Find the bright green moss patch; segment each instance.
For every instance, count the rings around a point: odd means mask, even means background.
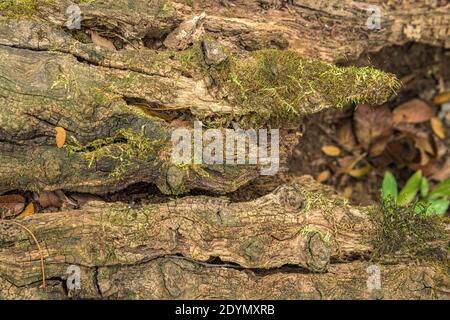
[[[369,237],[369,241],[372,245],[374,249],[374,255],[375,257],[387,254],[393,254],[397,252],[408,253],[416,253],[420,251],[424,251],[429,248],[431,242],[447,240],[444,224],[441,217],[435,216],[428,216],[425,214],[426,208],[423,208],[424,212],[417,212],[415,204],[407,206],[399,206],[391,201],[386,201],[379,207],[375,207],[369,210],[369,216],[373,225],[373,229]]]
[[[201,70],[211,77],[213,84],[223,89],[226,93],[224,99],[237,108],[235,117],[245,115],[245,119],[240,118],[240,124],[245,125],[245,121],[255,124],[270,122],[280,123],[298,118],[327,108],[334,107],[340,108],[350,103],[367,103],[373,105],[382,104],[399,89],[400,83],[394,75],[369,67],[339,67],[319,61],[304,58],[294,51],[269,49],[252,52],[244,57],[237,57],[229,52],[227,60],[219,65],[209,67],[204,64],[202,57],[202,51],[200,46],[196,46],[182,54],[178,58],[182,65],[202,65]]]
[[[359,103],[380,104],[387,100],[399,87],[399,83],[394,76],[372,68],[341,68],[318,61],[305,59],[294,51],[263,50],[255,52],[249,59],[232,59],[216,74],[222,84],[227,87],[230,94],[229,98],[234,104],[242,105],[246,113],[254,114],[256,118],[264,120],[272,119],[278,121],[292,120],[304,115],[330,107],[336,107],[340,108],[350,103]]]
[[[113,136],[95,140],[89,143],[82,145],[76,138],[72,137],[72,144],[64,146],[69,152],[69,154],[80,154],[88,161],[88,167],[90,167],[96,162],[105,158],[119,163],[112,172],[111,175],[115,177],[119,177],[136,161],[140,160],[146,162],[156,158],[156,154],[159,148],[165,141],[152,139],[145,136],[145,126],[142,127],[139,133],[134,130],[129,128],[125,129],[119,129]]]
[[[48,4],[53,2],[55,0],[2,0],[0,3],[0,14],[7,16],[15,17],[24,16],[30,16],[34,14],[37,10],[40,4]]]

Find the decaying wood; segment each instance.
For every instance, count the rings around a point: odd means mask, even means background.
[[[100,193],[115,191],[137,182],[155,182],[166,193],[181,193],[190,189],[203,189],[223,193],[233,191],[258,176],[256,167],[228,166],[206,166],[206,170],[184,170],[171,166],[170,159],[171,150],[170,139],[171,130],[196,119],[223,122],[228,118],[243,122],[257,113],[276,106],[256,106],[251,110],[229,102],[229,92],[222,92],[218,95],[212,93],[205,78],[198,74],[192,74],[183,68],[183,53],[144,49],[115,51],[95,44],[79,42],[70,32],[46,21],[0,17],[0,102],[2,109],[0,116],[0,149],[2,153],[0,160],[0,191],[19,189],[26,190],[64,190]],[[363,102],[383,103],[393,92],[387,82],[381,80],[375,83],[343,76],[336,84],[325,83],[322,88],[314,88],[312,96],[296,107],[301,116],[337,106],[331,91],[339,91],[339,85],[353,84],[354,88],[348,94],[355,97],[366,91]],[[68,135],[67,145],[75,143],[68,137],[75,138],[82,146],[91,143],[90,147],[70,155],[65,148],[55,148],[55,127],[62,127]],[[149,150],[142,156],[129,156],[123,148],[131,148],[130,152],[140,152],[128,137],[116,136],[119,130],[130,130],[140,140],[147,140]],[[147,16],[143,10],[142,17],[154,23],[145,32],[165,30],[167,17]],[[297,140],[282,132],[285,145],[282,151],[282,163]],[[101,26],[98,8],[83,10],[85,19]],[[98,150],[108,154],[93,161],[86,161],[82,155]],[[120,175],[110,175],[124,160],[128,164],[121,169]],[[321,72],[332,67],[321,65]],[[111,20],[120,18],[111,12]],[[176,186],[170,185],[173,180],[179,181]],[[291,128],[287,123],[281,129]],[[284,72],[276,77],[286,77]],[[44,6],[39,14],[46,12]],[[208,77],[210,83],[217,81]],[[122,31],[125,38],[128,30]],[[51,20],[53,12],[46,18]],[[139,26],[129,25],[133,29]]]
[[[243,271],[225,266],[215,265],[204,265],[176,257],[166,257],[153,260],[132,266],[119,266],[95,268],[81,268],[81,291],[65,289],[65,274],[61,270],[62,278],[58,280],[49,280],[47,290],[42,290],[37,283],[21,288],[0,277],[0,297],[6,299],[64,299],[70,297],[102,299],[299,299],[303,300],[334,299],[449,299],[449,281],[438,268],[419,264],[410,265],[406,264],[386,265],[380,266],[382,289],[368,289],[367,284],[369,273],[367,269],[372,263],[358,261],[330,266],[329,272],[324,274],[306,273],[294,268],[275,269],[270,271],[247,270]]]
[[[42,297],[53,294],[63,298],[66,294],[61,290],[69,264],[79,266],[83,272],[83,289],[76,294],[85,298],[218,298],[375,298],[367,288],[367,267],[374,263],[366,260],[371,249],[367,242],[367,235],[370,225],[365,209],[352,207],[329,191],[314,183],[311,177],[306,177],[294,184],[280,187],[272,193],[250,202],[230,203],[226,198],[188,197],[163,203],[133,208],[126,204],[90,202],[82,210],[44,214],[36,214],[21,222],[34,233],[44,247],[45,269],[50,285],[47,292],[37,290],[41,277],[38,250],[23,231],[6,224],[0,224],[0,279],[0,287],[7,288],[0,291],[4,298],[34,295]],[[448,297],[448,277],[442,267],[428,267],[424,264],[416,266],[398,262],[393,265],[380,265],[384,275],[382,298]],[[213,264],[210,258],[220,259],[222,264]],[[408,289],[397,288],[403,282],[408,283]],[[350,262],[358,256],[363,262]]]
[[[213,39],[227,48],[226,54],[242,62],[258,49],[294,50],[306,57],[333,63],[358,57],[361,53],[413,41],[449,48],[449,5],[438,1],[419,3],[380,2],[381,30],[367,29],[367,3],[328,1],[295,1],[287,7],[279,6],[277,1],[196,1],[192,7],[184,1],[105,1],[82,4],[82,31],[66,29],[68,0],[49,2],[37,0],[36,11],[29,14],[0,12],[0,193],[15,190],[31,191],[54,190],[78,191],[103,194],[116,191],[138,182],[155,183],[163,192],[177,194],[196,188],[221,194],[234,191],[258,177],[258,168],[251,166],[208,166],[184,169],[169,163],[171,130],[194,120],[244,120],[252,115],[240,105],[232,104],[227,92],[214,92],[215,78],[186,68],[185,59],[191,44],[202,38]],[[381,265],[382,290],[370,290],[367,286],[369,259],[372,248],[367,242],[367,232],[371,227],[365,208],[353,207],[307,177],[297,183],[282,186],[266,196],[248,202],[234,203],[223,197],[195,196],[140,206],[123,203],[90,202],[78,210],[32,215],[21,222],[35,234],[44,251],[47,290],[40,288],[42,279],[39,252],[26,233],[10,224],[0,223],[0,299],[79,297],[83,298],[214,299],[371,299],[450,298],[449,272],[439,264],[415,261],[413,257]],[[119,175],[111,175],[127,155],[123,150],[133,143],[123,130],[148,143],[144,156],[128,158]],[[327,94],[320,92],[300,108],[305,115],[336,106]],[[283,162],[297,140],[296,130],[298,123],[282,124]],[[370,101],[381,105],[388,97],[384,86],[373,88],[361,82],[354,93],[371,90]],[[70,264],[81,268],[81,290],[68,290],[65,283]],[[109,48],[79,38],[93,33],[107,38]],[[63,128],[68,137],[61,149],[55,144],[55,127]],[[109,152],[90,164],[84,155],[102,147]],[[202,57],[205,69],[214,68],[214,59]],[[225,50],[215,58],[224,61]]]

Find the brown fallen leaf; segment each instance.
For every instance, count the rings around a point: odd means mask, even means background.
[[[18,215],[19,214],[24,210],[25,206],[25,198],[20,195],[2,195],[4,196],[0,196],[0,218],[2,219]]]
[[[448,92],[444,92],[436,96],[435,97],[433,101],[435,104],[440,105],[445,103],[450,102],[450,91],[446,91]]]
[[[343,125],[343,126],[339,128],[338,133],[338,140],[340,144],[345,150],[350,152],[354,150],[357,146],[357,143],[356,138],[353,132],[352,123],[351,121],[346,121]]]
[[[35,212],[34,204],[31,201],[26,207],[22,213],[15,218],[18,219],[22,219],[29,216],[33,215]]]
[[[433,132],[438,138],[443,139],[445,138],[445,132],[441,121],[437,117],[433,117],[430,122],[431,123],[431,127],[433,131]]]
[[[94,44],[104,47],[111,50],[115,51],[117,50],[113,42],[108,39],[101,36],[95,31],[90,30],[87,33],[91,35],[91,39]]]
[[[359,168],[353,169],[348,172],[349,175],[353,177],[358,178],[362,177],[369,173],[371,170],[371,166],[367,165],[364,166]]]
[[[63,202],[58,195],[54,192],[47,191],[43,191],[39,193],[38,201],[42,208],[54,207],[59,208],[61,207]]]
[[[429,121],[433,116],[433,112],[431,108],[428,104],[421,100],[417,99],[412,99],[396,107],[393,111],[393,120],[394,124],[405,123],[419,123]]]
[[[433,137],[423,132],[417,132],[414,136],[415,145],[418,150],[419,150],[420,154],[420,166],[424,166],[429,162],[431,158],[436,156],[436,151],[434,146],[433,148],[434,142]]]
[[[445,163],[441,165],[441,166],[434,170],[434,172],[431,177],[433,179],[437,181],[442,181],[448,179],[450,179],[450,158],[448,158],[445,162]]]
[[[317,176],[316,180],[321,183],[329,179],[331,175],[330,171],[329,170],[325,170],[323,171]]]
[[[348,173],[350,171],[363,159],[368,155],[364,153],[357,156],[350,156],[338,159],[339,168],[337,169],[336,174]]]
[[[322,152],[329,156],[335,157],[339,156],[341,152],[340,148],[337,147],[332,145],[326,145],[321,148]]]
[[[354,113],[354,124],[355,134],[360,145],[368,152],[370,156],[378,156],[383,152],[393,132],[393,122],[391,110],[386,106],[372,107],[363,103],[357,107]]]
[[[61,127],[55,127],[56,135],[56,139],[55,137],[57,147],[60,148],[61,148],[64,146],[67,136],[65,129]]]
[[[389,142],[386,150],[389,155],[395,163],[399,164],[406,165],[417,162],[418,157],[420,156],[420,152],[415,146],[415,142],[411,136],[400,136],[395,138]]]
[[[11,195],[4,195],[0,196],[0,203],[21,203],[25,202],[25,198],[22,196],[17,194],[13,194]]]

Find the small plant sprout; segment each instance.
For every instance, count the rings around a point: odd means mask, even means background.
[[[415,202],[414,211],[417,213],[424,213],[427,215],[442,215],[446,213],[450,203],[450,179],[445,180],[436,185],[431,191],[426,177],[423,177],[421,170],[417,170],[407,181],[405,185],[399,193],[398,190],[398,185],[394,176],[391,172],[387,171],[385,173],[382,185],[382,197],[383,202],[392,201],[399,206],[405,207]]]

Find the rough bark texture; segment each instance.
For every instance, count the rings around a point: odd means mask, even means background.
[[[64,27],[67,20],[66,9],[72,1],[41,1],[30,9],[3,7],[0,13],[0,193],[16,190],[32,191],[59,190],[107,194],[139,182],[154,183],[166,194],[180,194],[196,188],[221,194],[234,191],[258,177],[259,166],[209,165],[181,167],[170,163],[170,135],[173,128],[189,127],[193,120],[202,120],[210,127],[230,128],[231,124],[268,126],[274,121],[281,121],[282,163],[297,140],[298,119],[306,115],[353,101],[382,104],[396,89],[392,75],[363,69],[340,69],[324,63],[356,58],[360,53],[412,41],[449,48],[449,5],[442,1],[400,4],[393,0],[380,3],[382,29],[367,29],[367,3],[328,1],[297,1],[281,11],[278,1],[193,1],[136,1],[108,0],[82,4],[82,30],[73,32]],[[285,185],[265,196],[249,202],[235,203],[223,197],[194,196],[143,206],[120,203],[91,202],[77,210],[34,215],[21,222],[36,235],[44,250],[47,290],[40,288],[42,279],[39,252],[27,233],[16,225],[0,221],[0,299],[82,297],[80,298],[219,299],[372,299],[449,298],[450,287],[447,267],[439,263],[418,262],[415,258],[397,259],[382,265],[382,290],[369,290],[366,285],[371,247],[366,240],[371,224],[364,208],[353,207],[307,177],[297,183]],[[269,74],[277,85],[289,78],[296,78],[295,97],[282,96],[296,116],[284,119],[266,100],[255,106],[248,104],[247,94],[258,98],[265,87],[249,82],[246,90],[236,87],[235,75],[252,80],[252,70],[262,61],[269,65]],[[65,282],[69,265],[78,265],[82,272],[82,290],[66,291]],[[116,51],[91,42],[89,35],[97,31],[114,43]],[[55,127],[63,127],[69,136],[64,149],[55,146]],[[297,100],[304,86],[314,90]],[[294,70],[279,68],[286,65],[294,66]],[[253,73],[260,75],[268,70],[258,70]],[[346,93],[343,100],[335,97]]]
[[[270,298],[419,298],[448,298],[449,290],[445,267],[417,265],[410,260],[382,266],[383,292],[370,292],[366,285],[368,276],[366,268],[374,262],[367,261],[371,248],[368,242],[368,231],[372,227],[365,208],[352,208],[328,189],[323,189],[310,178],[306,177],[296,183],[280,187],[272,193],[250,202],[231,203],[226,199],[206,197],[188,197],[163,203],[134,208],[126,204],[108,204],[90,201],[82,210],[36,215],[24,221],[23,225],[32,231],[39,240],[44,249],[46,278],[60,280],[51,282],[47,291],[39,291],[41,271],[38,249],[21,228],[7,224],[0,224],[0,271],[3,281],[2,297],[46,297],[47,294],[62,298],[66,295],[62,289],[68,265],[76,265],[82,268],[82,290],[75,293],[82,298]],[[405,288],[398,288],[402,283],[409,285]],[[350,262],[356,258],[363,260],[358,262]]]

